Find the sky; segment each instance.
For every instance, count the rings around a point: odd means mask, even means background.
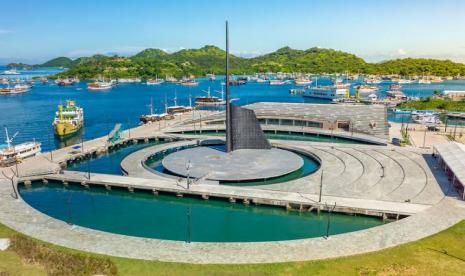
[[[307,49],[313,47],[331,48],[353,53],[373,63],[389,59],[411,57],[422,57],[444,59],[465,62],[465,0],[298,0],[72,0],[28,0],[14,1],[0,0],[1,5],[0,28],[0,64],[14,61],[30,63],[40,63],[58,56],[74,58],[96,54],[132,55],[145,48],[159,48],[171,52],[186,48],[197,48],[207,45],[215,45],[224,48],[224,21],[229,19],[230,29],[230,49],[233,54],[248,57],[264,54],[286,46],[298,49]]]

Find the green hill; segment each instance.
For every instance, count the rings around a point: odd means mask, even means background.
[[[236,74],[266,72],[338,73],[397,74],[408,76],[417,75],[427,75],[448,76],[465,75],[465,64],[457,63],[448,60],[416,59],[411,58],[387,61],[380,63],[368,63],[363,59],[352,54],[331,49],[313,48],[305,50],[297,50],[286,46],[274,52],[253,58],[244,58],[231,55],[231,73]],[[146,78],[172,76],[179,77],[192,75],[197,76],[202,76],[208,73],[224,74],[225,51],[215,46],[208,45],[198,49],[184,49],[171,54],[159,49],[146,49],[129,58],[115,56],[95,55],[91,57],[82,57],[73,61],[65,58],[59,58],[51,61],[59,60],[54,63],[71,69],[60,74],[60,76],[78,76],[82,78],[94,78],[100,76],[116,78],[121,77],[141,77]]]
[[[70,58],[64,57],[59,57],[48,61],[38,66],[43,67],[63,67],[68,68],[73,66],[73,62]]]

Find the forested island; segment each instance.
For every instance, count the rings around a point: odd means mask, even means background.
[[[423,76],[465,76],[465,64],[455,62],[448,60],[443,60],[408,58],[393,60],[377,63],[368,63],[363,59],[352,54],[331,49],[313,48],[305,50],[298,50],[285,47],[271,53],[253,58],[244,58],[231,55],[231,70],[233,74],[250,74],[264,72],[279,72],[290,73],[294,72],[319,74],[324,73],[339,73],[380,75]],[[127,78],[136,77],[147,78],[171,76],[179,78],[185,76],[203,76],[208,73],[219,74],[224,74],[224,65],[225,51],[215,46],[208,45],[198,49],[186,49],[171,53],[158,49],[146,49],[131,57],[96,55],[89,57],[83,57],[72,60],[66,57],[59,57],[34,67],[63,67],[69,69],[56,77],[75,76],[85,80],[99,77],[112,78]]]

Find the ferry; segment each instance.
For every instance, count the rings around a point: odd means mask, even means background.
[[[84,120],[84,116],[83,109],[75,105],[75,101],[71,100],[68,100],[66,106],[58,105],[58,111],[56,112],[54,120],[52,125],[53,125],[56,135],[60,137],[68,136],[74,134],[83,127]]]
[[[305,97],[325,99],[335,101],[339,100],[337,99],[347,98],[349,94],[349,90],[350,84],[348,83],[343,83],[340,81],[336,81],[336,83],[332,85],[326,86],[321,86],[309,87],[309,88],[308,92],[303,95]]]
[[[100,81],[96,81],[87,85],[88,90],[104,90],[111,89],[113,87],[113,83],[112,82]]]
[[[14,139],[18,133],[17,131],[10,139],[7,128],[5,128],[6,138],[6,145],[0,145],[0,166],[8,166],[20,162],[24,159],[30,157],[36,156],[36,155],[40,154],[41,150],[41,143],[35,142],[36,141],[22,143],[17,145],[12,144]]]
[[[227,103],[226,102],[223,98],[224,93],[223,92],[223,88],[221,91],[222,96],[221,98],[213,96],[211,96],[210,87],[209,87],[207,91],[202,91],[208,94],[206,95],[208,96],[200,96],[196,97],[195,102],[196,105],[199,106],[213,106],[224,105]]]

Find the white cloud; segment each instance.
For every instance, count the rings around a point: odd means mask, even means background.
[[[398,57],[399,56],[403,56],[407,55],[407,52],[403,49],[398,49],[397,52]]]

